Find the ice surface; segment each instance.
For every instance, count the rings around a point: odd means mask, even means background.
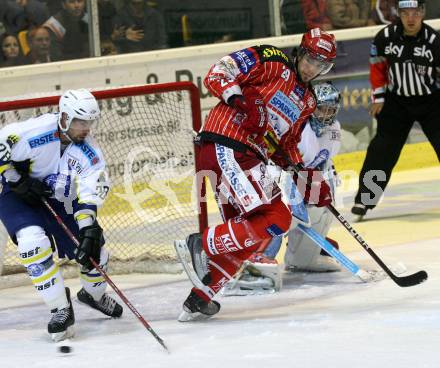
[[[110,319],[75,302],[76,320],[76,337],[68,343],[74,350],[69,354],[61,354],[46,332],[49,315],[31,286],[0,290],[0,368],[27,366],[52,368],[71,367],[192,367],[271,367],[275,366],[316,368],[329,367],[385,367],[438,368],[440,364],[439,342],[440,338],[440,260],[438,256],[439,239],[407,244],[380,249],[380,256],[389,264],[404,262],[410,273],[423,269],[429,273],[429,280],[422,285],[402,289],[388,279],[375,283],[363,284],[346,272],[314,275],[301,274],[285,274],[283,291],[273,295],[218,298],[222,305],[221,313],[209,321],[183,324],[176,321],[182,303],[189,291],[190,285],[183,275],[171,276],[143,275],[115,276],[114,280],[170,348],[171,354],[167,354],[126,307],[122,320]],[[349,254],[357,262],[367,268],[375,268],[365,251]],[[76,280],[68,280],[67,283],[75,293],[80,287]]]

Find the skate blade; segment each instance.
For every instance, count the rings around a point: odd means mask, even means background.
[[[50,334],[53,341],[55,342],[59,342],[70,338],[74,336],[75,333],[74,326],[69,326],[66,330],[66,331],[55,333]]]
[[[178,322],[182,322],[201,321],[206,320],[212,317],[212,315],[208,315],[198,312],[193,313],[184,311],[182,311],[178,318]]]

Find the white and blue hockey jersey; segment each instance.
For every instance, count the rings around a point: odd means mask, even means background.
[[[64,203],[67,213],[73,213],[76,219],[81,215],[91,215],[96,218],[97,207],[102,204],[109,189],[105,169],[105,162],[102,152],[93,138],[89,136],[81,143],[69,143],[62,152],[57,123],[59,114],[46,114],[21,122],[9,124],[0,130],[0,172],[4,183],[15,169],[19,172],[27,172],[30,176],[46,183],[55,192],[53,197]]]
[[[298,147],[302,157],[305,167],[322,169],[330,165],[331,165],[331,158],[335,156],[339,152],[341,144],[341,130],[340,123],[336,121],[332,125],[323,130],[323,133],[319,138],[315,133],[309,123],[306,124],[301,136],[301,140]]]

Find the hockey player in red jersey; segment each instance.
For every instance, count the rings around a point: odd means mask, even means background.
[[[210,317],[219,311],[221,305],[211,299],[239,269],[243,262],[257,250],[263,250],[273,236],[281,235],[289,229],[291,218],[289,210],[281,200],[281,191],[265,167],[268,157],[284,169],[288,169],[288,163],[278,156],[264,137],[269,134],[287,153],[291,161],[296,164],[303,163],[297,146],[304,124],[315,109],[316,103],[310,83],[314,78],[329,71],[336,56],[336,45],[334,36],[316,28],[303,35],[297,56],[291,58],[281,50],[271,45],[256,46],[231,53],[212,66],[204,81],[205,85],[220,101],[209,113],[196,141],[201,147],[200,169],[209,177],[224,223],[207,228],[202,234],[192,234],[184,241],[176,241],[175,246],[185,268],[191,277],[191,273],[184,261],[184,254],[190,254],[196,277],[191,278],[195,286],[183,305],[183,311],[179,317],[181,322]],[[305,175],[313,179],[313,190],[306,191],[305,200],[322,207],[331,201],[330,189],[319,173],[311,169],[304,169]]]

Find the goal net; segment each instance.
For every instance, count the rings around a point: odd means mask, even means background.
[[[103,228],[107,247],[111,253],[110,273],[146,272],[175,272],[180,269],[173,246],[173,241],[204,228],[207,220],[205,202],[199,205],[196,199],[197,185],[195,172],[197,147],[193,144],[193,132],[199,130],[201,122],[199,93],[197,87],[189,82],[171,83],[92,91],[100,104],[101,118],[93,134],[103,151],[106,160],[111,189],[103,206],[98,212],[98,218]],[[57,112],[59,96],[0,102],[0,128],[11,122],[21,121],[48,112]],[[16,247],[8,238],[0,222],[0,270],[2,275],[25,271],[19,262]]]

